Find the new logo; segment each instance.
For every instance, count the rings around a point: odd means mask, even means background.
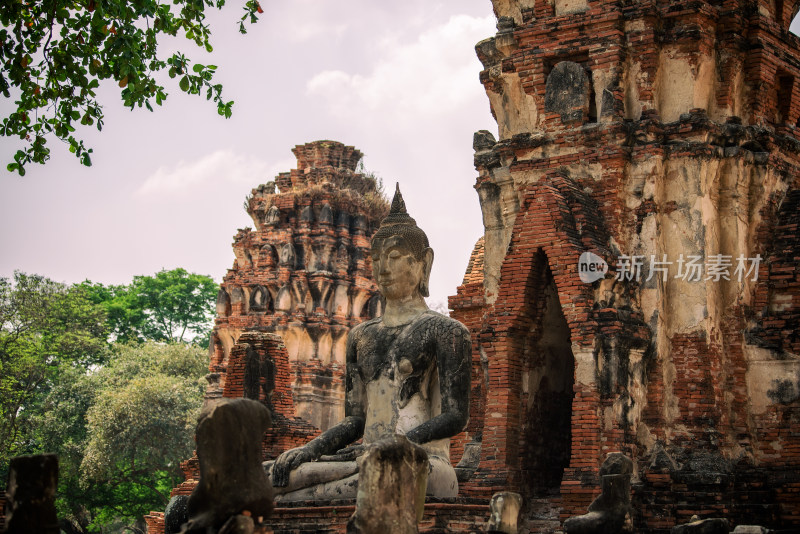
[[[608,271],[608,264],[603,258],[591,252],[587,251],[579,256],[578,267],[578,273],[582,282],[587,283],[592,283],[603,278]]]

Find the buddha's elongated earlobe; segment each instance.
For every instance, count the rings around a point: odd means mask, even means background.
[[[429,297],[429,282],[434,254],[433,250],[430,248],[426,248],[424,255],[424,264],[422,276],[419,285],[419,291],[422,297]]]

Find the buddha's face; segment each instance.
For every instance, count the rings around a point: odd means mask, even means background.
[[[373,275],[383,296],[388,300],[404,300],[412,297],[419,293],[420,283],[425,275],[425,261],[417,260],[404,238],[397,236],[391,236],[385,239],[373,241],[371,250]]]

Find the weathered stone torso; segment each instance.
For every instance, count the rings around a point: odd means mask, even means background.
[[[357,376],[365,385],[366,401],[366,415],[364,443],[370,443],[395,434],[404,434],[441,413],[441,396],[437,362],[438,344],[445,342],[452,320],[429,310],[407,324],[398,326],[386,326],[380,317],[362,324],[353,331],[353,340],[357,354]],[[428,453],[449,460],[449,439],[441,439],[422,444]]]

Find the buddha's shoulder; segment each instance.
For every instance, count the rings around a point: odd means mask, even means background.
[[[455,336],[470,336],[468,329],[460,322],[452,318],[432,310],[429,310],[422,314],[414,321],[415,325],[419,328],[429,329],[433,334],[444,335],[449,334]]]
[[[439,335],[448,333],[465,336],[469,337],[469,331],[463,324],[456,320],[440,313],[431,310],[427,310],[416,317],[409,323],[405,327],[401,326],[392,328],[400,328],[413,331],[426,330]],[[362,322],[351,329],[350,335],[355,338],[365,334],[367,332],[376,328],[380,329],[384,327],[382,317],[377,317],[372,319]]]
[[[350,330],[350,335],[355,336],[362,335],[366,331],[376,326],[379,326],[382,322],[382,317],[376,317],[363,322],[355,326]]]

